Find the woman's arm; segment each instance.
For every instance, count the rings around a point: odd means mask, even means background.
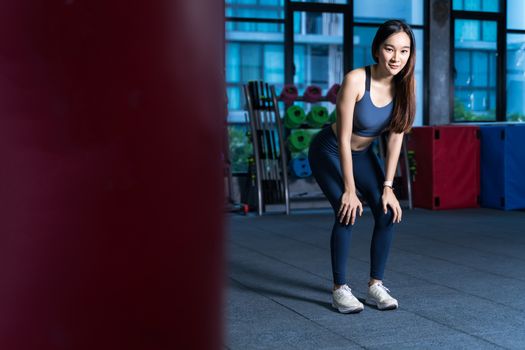
[[[340,156],[342,172],[343,172],[344,188],[344,192],[356,192],[353,174],[351,150],[351,140],[353,128],[353,119],[354,109],[358,93],[356,72],[354,71],[348,74],[344,79],[338,96],[336,108],[337,110],[337,134]]]
[[[388,139],[385,172],[385,181],[393,181],[394,179],[395,172],[397,168],[400,152],[403,141],[404,133],[397,133],[391,132]],[[391,187],[384,186],[382,199],[384,212],[387,213],[387,206],[391,207],[394,215],[393,222],[395,223],[401,221],[402,211],[398,201]]]
[[[387,146],[386,164],[385,175],[385,181],[393,181],[397,167],[401,148],[403,141],[404,133],[397,133],[391,132],[389,135]]]
[[[354,224],[358,208],[360,216],[362,213],[362,205],[357,196],[353,173],[353,169],[351,147],[351,141],[353,125],[353,117],[355,104],[359,93],[358,87],[362,85],[358,70],[354,70],[346,75],[344,79],[338,95],[336,109],[337,107],[337,136],[339,148],[342,173],[343,173],[344,191],[339,212],[339,218],[341,223],[349,224]]]

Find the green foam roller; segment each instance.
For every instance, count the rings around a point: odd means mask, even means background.
[[[299,152],[309,147],[309,146],[311,139],[311,134],[303,130],[294,130],[290,135],[288,138],[288,146],[291,152]]]
[[[305,112],[303,108],[299,106],[290,106],[286,111],[284,122],[285,126],[290,129],[296,128],[298,127],[305,122],[306,116]]]
[[[330,117],[329,119],[331,123],[332,123],[336,122],[337,118],[337,113],[335,107],[334,110],[330,113]]]
[[[313,106],[307,115],[306,119],[308,123],[311,127],[318,128],[322,127],[325,124],[329,122],[329,118],[330,118],[327,108],[322,106]]]

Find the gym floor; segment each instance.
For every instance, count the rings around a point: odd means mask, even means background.
[[[525,211],[508,212],[488,209],[469,209],[438,211],[417,209],[404,211],[403,223],[398,224],[383,283],[399,301],[400,309],[392,311],[380,311],[367,305],[360,314],[341,314],[331,308],[331,276],[329,242],[332,219],[331,211],[294,212],[289,216],[281,215],[251,216],[231,215],[228,219],[228,264],[225,319],[226,328],[225,347],[229,349],[465,349],[525,349]],[[367,209],[354,228],[349,265],[349,284],[356,296],[362,301],[366,295],[369,265],[369,245],[373,223],[372,214]]]

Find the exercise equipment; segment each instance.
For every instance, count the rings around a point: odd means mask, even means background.
[[[286,111],[284,121],[285,126],[290,129],[293,129],[298,127],[305,122],[306,118],[306,116],[305,112],[303,108],[299,106],[290,106]]]
[[[248,187],[247,199],[253,192],[256,202],[252,205],[257,208],[258,215],[262,215],[267,205],[284,203],[286,215],[290,212],[289,203],[287,160],[285,146],[283,141],[283,129],[275,89],[262,81],[252,81],[243,86],[251,131],[254,156],[253,166],[249,168],[249,176],[253,185]]]
[[[307,155],[305,154],[300,154],[292,159],[291,162],[290,167],[293,175],[297,177],[302,178],[307,177],[312,175],[312,173],[308,159]]]
[[[312,85],[307,87],[303,95],[304,101],[309,102],[316,102],[322,99],[322,91],[320,87],[318,86]]]
[[[332,104],[336,104],[337,96],[338,92],[340,88],[340,84],[335,84],[331,86],[326,95],[326,99],[332,103]]]
[[[417,165],[417,175],[414,175],[413,184],[414,206],[431,209],[473,208],[479,207],[480,185],[480,149],[479,128],[475,126],[427,126],[423,127],[414,127],[410,135],[409,149],[413,151],[414,160]]]
[[[326,107],[320,106],[313,106],[309,112],[306,117],[306,119],[309,125],[314,128],[320,128],[322,127],[329,122],[330,118],[330,116]]]
[[[288,140],[288,148],[289,148],[291,152],[300,152],[309,147],[309,145],[311,141],[311,134],[304,130],[300,129],[298,130],[293,130],[289,136],[287,140]]]
[[[298,90],[296,86],[292,84],[286,84],[283,88],[279,97],[286,105],[292,104],[297,98],[298,96]]]
[[[481,182],[481,206],[486,207],[506,210],[521,209],[525,209],[525,125],[489,125],[480,127],[481,137],[481,172],[480,176]]]

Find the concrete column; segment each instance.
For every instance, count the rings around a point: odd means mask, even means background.
[[[449,123],[451,118],[450,113],[451,108],[450,103],[450,87],[453,77],[450,71],[450,36],[451,16],[450,9],[451,7],[450,0],[430,0],[429,47],[429,112],[428,121],[429,125],[440,125]]]

